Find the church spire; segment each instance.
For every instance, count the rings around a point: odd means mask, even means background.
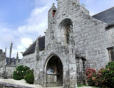
[[[18,53],[17,51],[16,59],[18,62],[19,57]]]
[[[11,58],[12,52],[13,44],[12,41],[10,47],[9,58]]]
[[[5,48],[5,55],[7,58],[7,48]]]

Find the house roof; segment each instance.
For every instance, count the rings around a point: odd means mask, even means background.
[[[95,15],[93,17],[106,23],[109,25],[110,25],[114,24],[114,7],[111,8],[106,10]]]
[[[36,42],[37,40],[31,45],[30,46],[23,54],[23,56],[30,55],[28,54],[33,54],[35,52]],[[45,36],[41,36],[43,37],[39,37],[38,40],[39,51],[41,51],[45,49]]]

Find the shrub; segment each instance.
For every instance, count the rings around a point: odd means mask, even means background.
[[[24,78],[25,79],[27,83],[32,84],[34,83],[34,75],[32,70],[28,70],[30,71],[27,71],[27,73]]]
[[[94,69],[88,68],[87,70],[86,68],[86,73],[88,85],[93,86],[94,85],[94,81],[96,78],[96,71]]]
[[[106,65],[106,69],[102,72],[102,77],[104,77],[105,81],[104,79],[104,84],[102,85],[106,85],[105,86],[110,88],[114,88],[114,62],[109,62],[107,66]]]
[[[114,62],[109,62],[108,65],[107,64],[105,70],[104,68],[100,69],[97,73],[93,70],[92,69],[86,70],[87,81],[90,86],[98,86],[102,88],[114,88]]]
[[[87,69],[86,70],[86,75],[88,79],[91,78],[95,73],[96,75],[96,71],[93,69],[89,68]]]
[[[21,80],[22,78],[23,77],[19,75],[21,74],[17,72],[19,71],[14,71],[13,74],[13,79],[17,80]]]
[[[31,69],[30,68],[26,66],[21,65],[17,67],[16,66],[16,71],[13,72],[13,79],[18,80],[24,79],[24,77],[27,71]]]

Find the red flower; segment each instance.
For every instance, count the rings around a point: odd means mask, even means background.
[[[96,74],[96,71],[93,69],[90,68],[86,69],[86,74],[87,78],[90,78],[94,75],[92,74]]]

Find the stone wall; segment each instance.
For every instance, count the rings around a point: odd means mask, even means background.
[[[4,66],[6,63],[5,64],[5,59],[6,57],[4,52],[0,49],[0,68]]]
[[[51,19],[51,21],[48,26],[48,28],[46,32],[46,50],[44,51],[47,56],[43,58],[42,58],[45,62],[46,60],[45,58],[52,53],[56,54],[56,55],[60,56],[61,59],[64,65],[63,66],[65,67],[64,76],[69,78],[64,78],[64,84],[64,85],[68,84],[65,80],[69,79],[70,80],[70,84],[75,84],[75,81],[74,81],[76,73],[75,65],[76,66],[77,59],[76,55],[80,55],[78,56],[85,58],[86,62],[85,61],[86,67],[88,67],[93,68],[97,70],[103,67],[109,62],[109,58],[107,48],[111,46],[111,41],[113,40],[109,40],[110,35],[109,35],[105,29],[107,25],[107,24],[100,21],[92,17],[88,14],[88,11],[81,6],[75,1],[67,2],[66,0],[64,1],[59,1],[58,6],[55,17],[54,16],[52,20],[50,16],[50,18],[47,19]],[[64,25],[69,23],[66,23],[65,22],[67,22],[67,19],[71,20],[73,25],[73,27],[69,34],[70,36],[69,44],[68,45],[65,41],[66,36],[65,34],[66,30]],[[60,24],[62,23],[63,24],[64,27],[61,28]],[[67,75],[67,72],[70,73],[68,77]],[[59,47],[64,47],[64,49],[62,48],[59,49]],[[65,64],[69,64],[70,68],[69,66]],[[53,8],[54,7],[50,8],[53,9]],[[53,37],[51,36],[52,34],[53,36]],[[64,50],[65,48],[65,52]],[[72,79],[70,78],[74,78]],[[54,23],[51,23],[52,22]]]
[[[18,65],[22,65],[30,67],[30,69],[33,69],[34,70],[35,80],[37,79],[37,75],[39,74],[36,74],[36,69],[37,71],[36,66],[37,61],[36,57],[36,53],[32,53],[34,54],[27,55],[23,57],[23,58]]]
[[[6,66],[6,72],[7,78],[12,78],[13,77],[13,73],[16,68],[16,66]]]
[[[13,77],[13,73],[16,68],[16,66],[4,66],[6,67],[1,67],[0,70],[0,77],[3,78],[12,78]]]
[[[4,52],[0,49],[0,77],[2,77],[4,72],[4,68],[6,63],[6,57]]]
[[[105,66],[109,60],[107,51],[106,50],[110,43],[108,39],[107,38],[108,35],[107,35],[105,30],[106,24],[100,21],[93,18],[84,12],[80,5],[74,5],[74,7],[69,5],[69,7],[67,6],[68,9],[67,10],[65,14],[63,16],[62,11],[63,11],[60,7],[58,12],[62,12],[61,13],[57,13],[56,27],[53,29],[58,29],[53,33],[58,36],[55,36],[56,40],[61,41],[59,42],[63,42],[62,37],[63,36],[65,36],[62,33],[61,29],[59,29],[58,28],[59,24],[65,19],[68,18],[72,20],[73,26],[73,32],[71,34],[73,41],[71,41],[71,46],[76,48],[72,48],[76,50],[74,50],[77,54],[77,50],[81,55],[81,56],[85,57],[87,61],[87,62],[91,68],[100,69],[100,68]],[[73,42],[74,40],[74,44],[73,46]],[[64,10],[65,12],[65,9]],[[101,62],[103,63],[100,63]]]
[[[24,56],[20,63],[18,63],[29,67],[32,69],[36,68],[35,67],[36,61],[36,54],[34,53],[29,55]]]

